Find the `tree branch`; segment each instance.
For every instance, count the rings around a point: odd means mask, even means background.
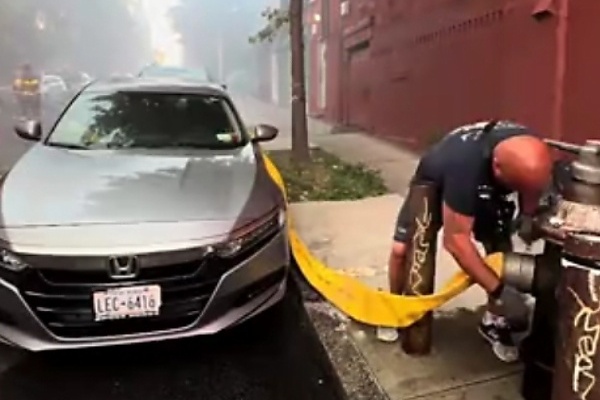
[[[261,14],[262,17],[266,19],[266,26],[249,38],[249,42],[254,44],[257,43],[261,43],[266,41],[271,42],[275,39],[283,26],[289,23],[289,11],[268,7]]]

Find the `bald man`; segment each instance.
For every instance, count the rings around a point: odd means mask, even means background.
[[[531,134],[526,127],[508,121],[489,121],[461,127],[451,132],[435,145],[421,158],[411,184],[427,183],[435,185],[439,190],[441,221],[432,221],[439,228],[443,227],[443,245],[467,274],[486,291],[489,297],[488,308],[479,327],[480,334],[491,344],[496,356],[506,362],[517,361],[518,350],[512,337],[512,331],[503,312],[502,304],[515,299],[518,294],[513,290],[504,286],[495,272],[485,264],[473,241],[473,229],[480,202],[480,188],[486,186],[502,197],[514,192],[519,193],[519,208],[522,215],[531,216],[536,212],[541,197],[550,182],[552,165],[549,149],[543,141]],[[407,273],[403,269],[405,255],[413,229],[414,217],[403,204],[397,220],[389,262],[389,282],[391,292],[398,294],[402,292]],[[381,340],[394,341],[397,337],[397,331],[380,327],[378,334]]]

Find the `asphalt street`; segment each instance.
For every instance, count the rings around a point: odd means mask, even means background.
[[[103,349],[68,351],[33,354],[6,348],[0,349],[0,397],[4,400],[187,400],[195,399],[234,400],[269,400],[274,399],[297,400],[335,400],[344,398],[340,384],[301,303],[298,291],[294,284],[288,295],[281,304],[268,312],[236,328],[218,335],[179,341]]]
[[[341,385],[303,306],[300,291],[292,281],[288,294],[282,303],[268,312],[238,327],[214,336],[179,341],[98,349],[41,353],[31,353],[0,346],[0,399],[5,400],[205,400],[306,400],[310,399],[331,400],[345,398]],[[29,145],[12,133],[12,117],[0,111],[0,166],[6,170],[26,151]]]

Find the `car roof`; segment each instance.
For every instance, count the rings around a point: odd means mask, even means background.
[[[92,83],[84,89],[84,92],[96,92],[100,93],[121,92],[151,92],[167,94],[171,93],[176,94],[190,94],[213,95],[228,97],[226,92],[220,85],[213,83],[187,79],[176,77],[123,77],[104,80],[100,80]]]

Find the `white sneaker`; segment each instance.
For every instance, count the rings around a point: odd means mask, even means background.
[[[493,352],[498,359],[506,363],[513,363],[519,361],[519,348],[512,335],[510,327],[504,318],[487,313],[479,325],[478,331],[485,340],[490,343]]]
[[[501,361],[505,363],[515,363],[519,361],[520,358],[519,349],[513,346],[507,346],[499,342],[492,342],[492,350],[496,357]]]
[[[376,335],[377,339],[383,342],[392,343],[397,341],[399,337],[398,329],[394,328],[384,327],[377,327],[377,330]]]

